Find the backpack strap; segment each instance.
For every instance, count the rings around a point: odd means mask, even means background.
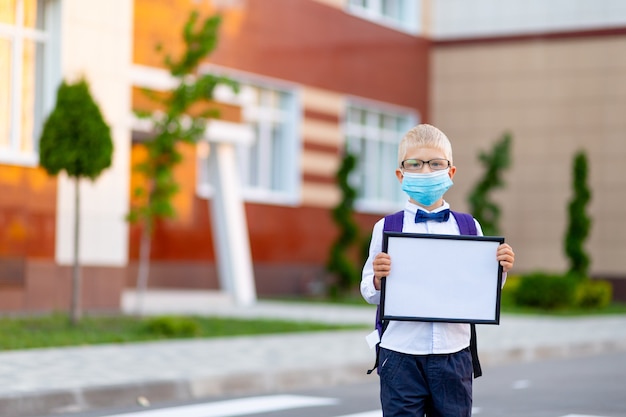
[[[475,236],[478,234],[475,221],[472,215],[466,213],[462,213],[454,211],[451,211],[456,220],[459,227],[460,235],[470,235]]]
[[[482,376],[482,369],[478,355],[477,341],[476,326],[473,322],[470,325],[471,332],[470,343],[470,351],[472,359],[473,374],[475,379]]]
[[[398,232],[402,232],[403,227],[404,215],[404,211],[399,211],[385,217],[384,228],[383,226],[383,231]]]
[[[402,232],[404,215],[404,210],[385,216],[384,222],[383,231]],[[382,339],[382,336],[388,324],[388,321],[383,321],[380,314],[380,305],[378,305],[376,310],[375,327],[379,335],[379,339]],[[378,368],[379,361],[380,341],[376,346],[376,356],[374,366],[366,372],[370,375],[374,370]]]

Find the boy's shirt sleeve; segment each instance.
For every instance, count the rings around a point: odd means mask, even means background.
[[[483,236],[483,233],[482,228],[479,222],[474,217],[474,221],[476,226],[477,234],[476,232],[477,236]]]
[[[382,235],[384,223],[384,219],[380,219],[374,226],[367,259],[364,265],[362,273],[362,278],[360,286],[362,296],[369,304],[379,304],[380,300],[380,291],[375,289],[373,281],[374,276],[373,265],[373,260],[378,253],[382,251]]]

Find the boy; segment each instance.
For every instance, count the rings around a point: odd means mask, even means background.
[[[381,340],[379,358],[380,394],[384,417],[423,417],[427,411],[429,417],[452,417],[471,416],[472,400],[472,360],[469,348],[470,340],[470,325],[463,323],[449,323],[406,321],[390,321]],[[413,128],[402,138],[398,151],[398,165],[396,175],[409,199],[404,208],[403,232],[459,235],[459,227],[453,215],[449,215],[449,205],[442,197],[452,184],[456,169],[452,162],[452,150],[450,142],[443,132],[430,125],[422,124]],[[388,254],[381,252],[383,235],[384,218],[375,224],[369,251],[369,256],[363,269],[361,288],[362,297],[369,303],[377,305],[380,301],[381,278],[389,274],[392,262]],[[503,280],[514,262],[514,254],[508,243],[498,246],[496,257],[504,271]],[[480,226],[475,220],[478,236],[483,235]]]

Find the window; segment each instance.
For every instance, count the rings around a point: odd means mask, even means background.
[[[357,198],[356,205],[357,209],[364,211],[385,212],[393,210],[403,204],[406,198],[399,185],[394,173],[398,165],[397,157],[398,145],[402,137],[416,122],[416,117],[410,112],[389,111],[371,106],[352,105],[347,108],[345,126],[347,151],[356,156],[357,160],[357,165],[350,179],[351,183],[357,190]]]
[[[233,102],[242,106],[244,122],[251,126],[255,135],[254,141],[248,145],[238,144],[236,151],[238,173],[242,182],[244,198],[248,200],[284,204],[295,204],[299,197],[298,188],[299,182],[299,138],[297,132],[299,110],[295,93],[291,90],[258,83],[240,83],[240,93],[236,96],[227,88],[216,91],[216,99]],[[205,149],[207,145],[201,145],[205,148],[199,148],[200,180],[198,190],[201,195],[208,196],[210,190],[206,155],[211,150]]]
[[[30,165],[36,165],[38,150],[37,142],[41,131],[45,112],[51,109],[53,105],[54,88],[50,82],[52,70],[50,49],[52,8],[55,2],[48,0],[4,0],[0,9],[0,162]]]
[[[420,25],[421,0],[349,0],[348,5],[348,11],[360,17],[388,26],[414,34],[418,33]]]

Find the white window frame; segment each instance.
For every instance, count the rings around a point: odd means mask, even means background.
[[[350,13],[361,18],[380,24],[387,27],[414,35],[420,34],[421,26],[422,0],[347,0],[346,10]],[[387,7],[393,11],[394,16],[389,15],[385,9]]]
[[[0,23],[0,39],[8,40],[11,46],[10,71],[11,88],[9,92],[0,92],[0,94],[9,94],[9,106],[10,110],[8,147],[0,147],[0,163],[28,166],[38,166],[38,142],[45,118],[54,106],[56,87],[61,79],[60,72],[60,39],[60,0],[37,0],[37,8],[43,12],[42,30],[23,26],[24,12],[24,0],[16,0],[16,20],[15,24]],[[42,49],[36,53],[35,72],[35,107],[31,116],[33,120],[33,130],[31,139],[32,151],[28,152],[22,151],[22,121],[24,117],[22,105],[23,67],[23,60],[24,44],[29,41],[35,41]]]
[[[355,201],[355,209],[362,212],[379,213],[390,212],[402,207],[408,198],[402,191],[394,173],[398,163],[398,145],[402,137],[407,131],[418,123],[418,115],[413,110],[386,104],[354,99],[350,99],[347,104],[344,123],[344,131],[346,143],[346,151],[354,155],[357,159],[356,167],[349,179],[350,183],[357,191],[357,197]],[[360,120],[354,120],[358,112]],[[365,123],[362,122],[365,115]],[[383,122],[381,127],[381,117]]]
[[[238,174],[242,183],[242,193],[245,201],[284,205],[295,205],[299,203],[301,183],[300,157],[302,145],[299,130],[301,115],[300,92],[296,85],[237,71],[207,65],[206,70],[224,75],[240,82],[240,92],[236,94],[227,86],[218,86],[214,93],[214,98],[219,101],[234,104],[242,107],[243,122],[253,126],[256,135],[252,144],[236,144],[236,150],[240,168]],[[206,143],[198,145],[198,165],[197,194],[204,198],[210,198],[213,192],[208,175],[208,156],[210,145]],[[257,94],[260,90],[263,94],[271,92],[284,95],[286,102],[284,108],[270,108],[258,105]],[[272,133],[271,124],[282,120],[282,129],[280,154],[272,156]],[[257,157],[254,161],[250,160],[250,146],[259,146]],[[258,184],[250,184],[250,178],[258,179]],[[281,187],[275,187],[275,180],[281,181]],[[250,172],[256,166],[256,173]]]

